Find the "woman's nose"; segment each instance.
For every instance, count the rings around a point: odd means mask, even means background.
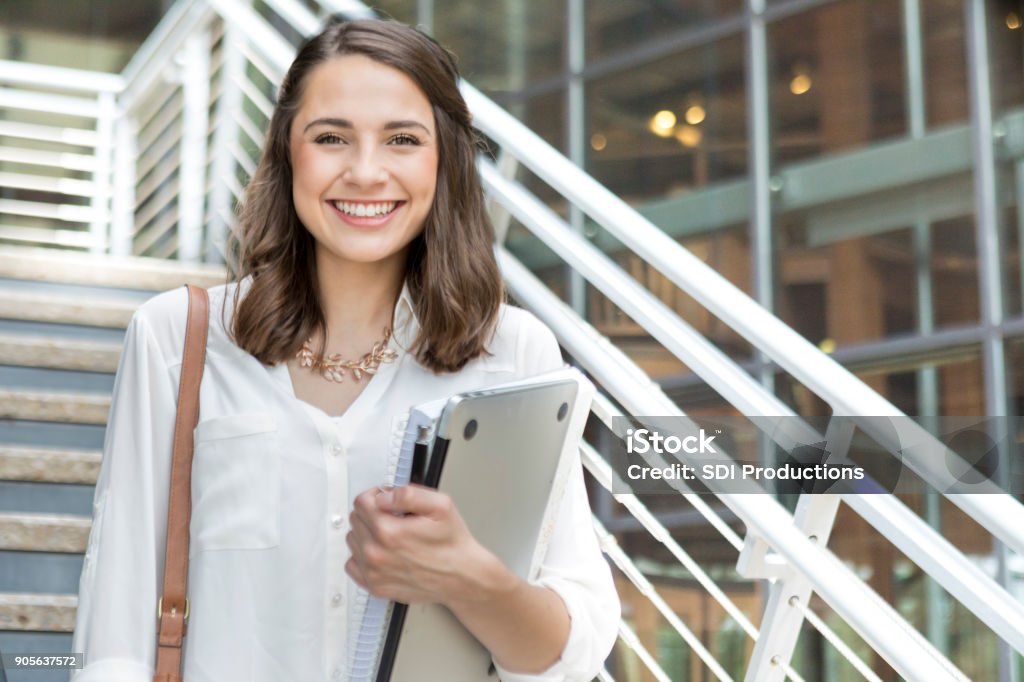
[[[349,183],[357,185],[371,185],[386,181],[387,177],[387,172],[375,149],[365,148],[353,152],[346,160],[347,164],[342,175],[342,179]]]

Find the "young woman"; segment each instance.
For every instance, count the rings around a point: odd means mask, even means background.
[[[345,679],[352,636],[368,593],[400,601],[443,603],[491,651],[501,680],[591,680],[614,642],[620,604],[592,531],[581,469],[572,475],[538,582],[527,585],[477,542],[446,495],[419,486],[385,489],[405,415],[417,403],[533,375],[563,364],[553,334],[528,312],[503,304],[503,289],[492,251],[492,234],[474,167],[475,139],[452,56],[425,35],[395,22],[363,21],[334,24],[303,46],[283,82],[262,157],[241,212],[238,281],[211,291],[211,319],[192,476],[188,618],[183,657],[186,682],[310,682]],[[82,578],[73,650],[86,654],[75,682],[150,682],[155,662],[156,601],[161,584],[173,425],[187,306],[184,288],[154,297],[137,311],[128,330],[115,389]],[[422,679],[432,682],[427,661]]]

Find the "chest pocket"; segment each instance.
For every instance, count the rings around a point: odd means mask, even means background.
[[[272,416],[264,414],[250,414],[215,418],[199,423],[196,429],[191,487],[192,493],[192,513],[190,527],[191,546],[196,550],[257,549],[274,547],[279,544],[280,490],[280,456],[275,425]]]

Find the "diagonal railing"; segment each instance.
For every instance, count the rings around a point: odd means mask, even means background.
[[[0,120],[0,162],[16,165],[0,174],[0,189],[39,193],[34,200],[0,198],[0,237],[125,254],[222,261],[237,202],[255,167],[279,82],[297,48],[272,26],[286,24],[299,36],[317,32],[326,13],[372,17],[372,12],[355,0],[320,0],[317,14],[296,0],[268,0],[256,6],[242,0],[178,0],[119,77],[0,62],[0,108],[66,117],[46,125]],[[881,396],[764,309],[467,83],[461,85],[478,127],[502,149],[498,166],[483,158],[478,165],[502,236],[514,218],[699,376],[741,414],[762,425],[765,417],[787,417],[788,430],[769,429],[767,434],[785,449],[799,442],[844,443],[855,424],[940,491],[950,488],[949,471],[899,445],[931,438]],[[915,680],[967,679],[963,674],[826,548],[839,505],[844,502],[1018,652],[1024,652],[1024,611],[1018,601],[892,495],[803,495],[794,516],[767,494],[718,494],[717,499],[747,526],[742,540],[709,501],[675,480],[675,488],[737,552],[741,573],[771,582],[770,599],[759,630],[634,494],[612,495],[755,642],[746,680],[801,679],[789,662],[805,618],[866,680],[878,677],[810,607],[811,594],[817,594],[904,677]],[[511,177],[521,164],[828,404],[836,416],[821,435],[655,296]],[[595,400],[594,415],[611,429],[613,416],[687,416],[628,358],[562,302],[499,244],[496,252],[512,293],[552,328],[562,344],[608,396]],[[659,612],[717,679],[732,679],[704,643],[670,609],[657,590],[601,526],[598,531],[609,559]],[[951,502],[1018,553],[1024,551],[1024,508],[1007,494],[949,495]],[[594,445],[582,446],[583,461],[594,480],[609,491],[626,490]],[[666,674],[629,625],[623,622],[619,638],[659,680]],[[892,417],[905,430],[894,435],[867,417]],[[11,215],[71,228],[4,224]],[[10,141],[67,145],[61,152],[36,149]]]

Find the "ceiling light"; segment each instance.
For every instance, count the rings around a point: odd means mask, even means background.
[[[706,112],[703,106],[699,104],[694,104],[687,109],[685,113],[685,118],[686,122],[692,125],[697,125],[706,119]]]
[[[596,151],[601,151],[605,149],[607,145],[607,141],[606,136],[600,133],[595,133],[590,140],[591,147]]]
[[[793,77],[790,83],[790,91],[795,95],[800,95],[804,94],[810,90],[812,86],[812,79],[807,73],[799,73]]]
[[[670,137],[676,124],[676,117],[674,113],[668,110],[663,110],[658,112],[651,118],[650,125],[650,130],[657,135],[664,137]]]

